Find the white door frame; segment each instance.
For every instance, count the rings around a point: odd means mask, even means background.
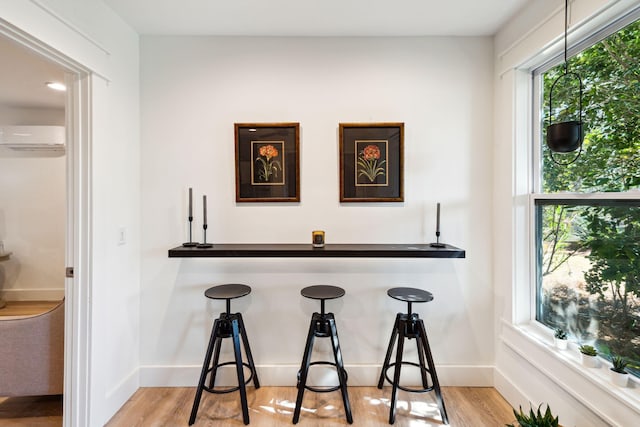
[[[0,19],[0,36],[4,36],[17,42],[26,48],[57,64],[67,72],[67,99],[65,113],[67,142],[66,146],[67,192],[67,222],[65,263],[69,267],[73,267],[74,276],[65,279],[65,321],[63,423],[64,427],[81,426],[89,426],[90,414],[90,367],[91,355],[90,351],[91,321],[91,250],[92,246],[91,199],[91,74],[88,69],[58,52],[29,34]]]
[[[66,106],[67,145],[67,226],[66,265],[73,268],[73,276],[65,279],[65,363],[63,427],[89,425],[90,366],[91,304],[91,239],[92,233],[91,220],[90,177],[91,163],[90,124],[91,75],[87,73],[68,73],[67,78],[68,95]]]

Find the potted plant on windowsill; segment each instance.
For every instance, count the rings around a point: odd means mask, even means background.
[[[516,424],[506,424],[506,427],[561,427],[559,423],[558,416],[554,417],[548,404],[546,410],[542,415],[540,408],[543,405],[541,404],[535,413],[531,407],[528,415],[524,413],[521,406],[519,412],[514,409],[513,412],[516,418]]]
[[[568,341],[566,332],[561,328],[556,328],[554,334],[554,339],[555,347],[561,350],[563,350],[567,349]]]
[[[582,363],[584,366],[594,368],[598,366],[597,351],[593,346],[584,344],[586,345],[580,345],[579,349],[581,356]]]
[[[612,367],[610,369],[612,382],[616,385],[622,387],[626,387],[628,382],[628,374],[625,369],[628,363],[623,357],[614,355],[611,358]]]

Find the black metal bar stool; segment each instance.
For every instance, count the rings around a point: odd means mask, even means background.
[[[240,391],[244,425],[249,424],[249,416],[246,392],[246,385],[253,380],[255,388],[260,388],[259,382],[241,313],[231,313],[230,300],[248,295],[252,291],[249,286],[242,284],[226,284],[209,288],[204,292],[207,298],[219,300],[226,299],[226,310],[214,322],[197,389],[188,425],[192,425],[195,421],[203,390],[215,394],[220,394]],[[225,389],[215,389],[214,386],[217,369],[227,365],[236,365],[238,386]],[[219,357],[223,338],[232,338],[235,357],[234,361],[219,363]],[[243,362],[239,339],[242,339],[247,361]],[[244,366],[251,371],[248,379],[244,380]],[[206,384],[207,375],[210,376],[208,386]]]
[[[335,286],[323,285],[305,287],[301,291],[301,295],[307,298],[321,300],[321,313],[314,312],[310,324],[301,366],[298,376],[297,386],[298,390],[293,420],[294,424],[298,423],[305,389],[315,392],[331,392],[340,389],[345,410],[347,421],[351,424],[353,420],[347,392],[347,373],[343,365],[334,314],[325,312],[325,300],[339,298],[345,295],[344,289]],[[313,365],[331,365],[336,367],[339,385],[333,387],[323,388],[314,387],[306,385],[309,369]],[[313,344],[316,337],[331,339],[335,362],[325,361],[317,361],[311,362]]]
[[[437,376],[424,324],[417,314],[412,312],[412,303],[419,303],[433,301],[433,296],[430,292],[414,288],[402,287],[390,288],[387,293],[390,297],[408,303],[407,314],[401,313],[397,314],[388,348],[377,387],[382,390],[385,378],[392,386],[392,391],[389,420],[390,425],[395,422],[396,402],[398,389],[409,392],[416,392],[421,393],[435,391],[436,401],[444,424],[449,424],[448,419]],[[399,384],[402,365],[411,365],[420,368],[423,388],[418,389],[405,387]],[[417,347],[419,363],[403,361],[404,338],[410,339],[415,338]],[[396,339],[398,339],[395,362],[390,363]],[[394,366],[394,375],[393,380],[388,377],[387,371]],[[429,376],[431,380],[431,386],[429,382]]]

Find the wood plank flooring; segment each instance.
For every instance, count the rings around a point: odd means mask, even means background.
[[[15,397],[0,397],[0,426],[5,427],[57,427],[62,426],[62,415],[63,405],[62,394],[55,396]]]
[[[51,310],[58,305],[61,301],[6,301],[6,306],[0,309],[0,320],[16,318],[41,314]]]
[[[106,427],[161,426],[187,426],[195,392],[195,388],[140,388],[110,421]],[[514,421],[512,408],[495,389],[476,387],[444,387],[442,391],[451,427],[464,427],[503,426]],[[262,387],[257,390],[251,387],[248,391],[250,425],[261,427],[292,425],[292,417],[297,391],[295,387]],[[375,387],[349,387],[349,394],[355,426],[388,427],[390,387],[380,390]],[[321,393],[305,392],[302,411],[298,427],[316,427],[348,426],[340,394],[337,390],[331,393]],[[243,426],[238,393],[215,395],[204,393],[194,426],[213,427]],[[434,426],[442,425],[440,415],[431,393],[425,394],[399,392],[398,405],[395,427]]]
[[[187,426],[196,388],[140,388],[105,426],[109,427],[172,427]],[[512,408],[495,389],[483,387],[443,387],[442,391],[451,427],[488,427],[503,426],[514,421]],[[0,398],[0,427],[58,427],[62,425],[62,396],[40,397]],[[292,425],[292,416],[297,390],[293,387],[248,387],[250,426],[265,427]],[[348,387],[354,421],[353,426],[388,427],[390,387],[380,390],[375,387]],[[298,427],[319,427],[348,426],[340,395],[338,391],[324,394],[305,392],[303,407]],[[243,426],[238,392],[220,395],[204,393],[194,427],[222,427]],[[443,425],[431,393],[423,394],[399,392],[395,427],[426,427]]]

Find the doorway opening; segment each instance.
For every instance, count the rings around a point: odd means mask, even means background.
[[[21,403],[29,396],[46,407],[59,407],[59,425],[82,425],[87,416],[88,387],[85,373],[89,358],[87,329],[78,325],[87,325],[88,252],[89,246],[87,222],[88,212],[88,172],[90,72],[24,32],[0,19],[0,56],[4,59],[0,71],[0,299],[0,350],[3,366],[0,370],[0,406],[13,399],[7,407],[20,411]],[[66,85],[66,91],[57,91],[46,84],[57,83]],[[37,375],[40,381],[30,381],[27,375]]]

